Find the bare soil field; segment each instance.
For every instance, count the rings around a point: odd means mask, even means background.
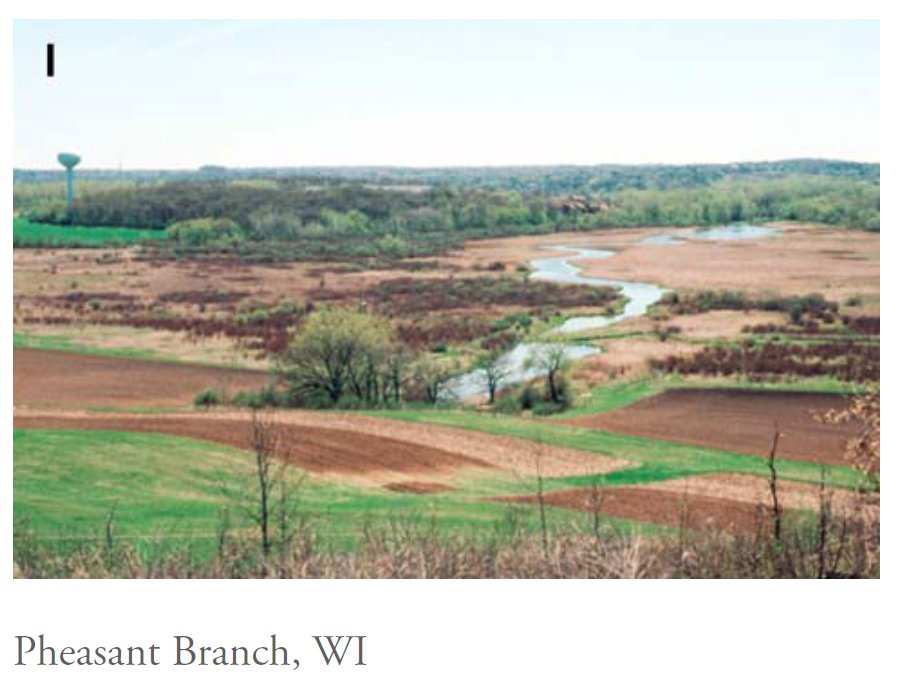
[[[764,456],[770,454],[775,422],[781,431],[777,454],[779,458],[804,460],[843,465],[845,444],[856,432],[854,424],[823,424],[814,417],[845,406],[845,396],[831,394],[721,389],[674,389],[613,411],[567,420],[575,425],[738,452]]]
[[[352,413],[294,410],[276,413],[275,418],[283,423],[326,427],[378,436],[389,436],[426,447],[432,447],[480,459],[495,468],[505,470],[517,476],[536,477],[539,465],[542,476],[575,476],[608,472],[631,465],[629,461],[584,451],[538,444],[519,438],[493,435],[433,424],[423,424],[385,419]]]
[[[682,525],[691,530],[726,530],[753,531],[761,527],[767,527],[771,520],[758,505],[742,501],[653,489],[648,487],[617,487],[594,490],[582,488],[554,492],[544,495],[545,504],[592,513],[596,508],[603,515],[649,523],[678,527]],[[499,498],[500,501],[538,505],[537,497],[530,495]]]
[[[267,385],[270,377],[266,372],[154,361],[43,350],[14,349],[14,405],[89,407],[191,407],[194,396],[203,389],[216,386],[228,391],[257,390]]]

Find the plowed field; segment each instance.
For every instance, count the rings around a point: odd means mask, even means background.
[[[217,387],[229,392],[260,389],[268,383],[269,375],[265,372],[133,359],[133,358],[92,355],[46,350],[14,349],[14,405],[85,407],[189,407],[197,393],[208,387]]]
[[[776,424],[781,433],[777,454],[779,458],[805,460],[834,464],[844,464],[844,451],[847,440],[855,435],[856,427],[851,424],[824,424],[816,418],[829,410],[843,408],[846,403],[846,397],[834,394],[715,389],[674,389],[616,410],[569,420],[575,425],[627,434],[681,442],[748,454],[768,456]]]

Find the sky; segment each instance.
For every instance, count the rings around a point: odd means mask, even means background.
[[[209,163],[233,167],[347,165],[449,166],[629,163],[710,163],[812,157],[878,162],[880,158],[880,26],[878,21],[683,21],[16,21],[14,29],[14,167],[53,168],[58,151],[76,151],[89,168],[195,168]],[[56,76],[45,76],[45,45],[55,43]]]

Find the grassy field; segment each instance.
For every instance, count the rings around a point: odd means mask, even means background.
[[[213,550],[224,513],[228,513],[233,534],[246,535],[254,532],[238,496],[252,477],[250,453],[188,438],[127,432],[36,429],[15,429],[14,434],[14,518],[43,542],[95,541],[103,537],[108,516],[113,513],[115,537],[147,548],[189,543],[203,556]],[[515,525],[530,532],[538,531],[537,513],[530,506],[502,504],[479,499],[478,493],[506,492],[526,494],[533,489],[535,481],[474,481],[473,489],[430,495],[402,494],[380,489],[303,479],[298,510],[323,548],[350,549],[359,541],[366,526],[377,530],[392,523],[403,523],[442,534],[447,531],[461,534],[466,527],[480,537],[504,534]],[[551,507],[547,510],[550,527],[580,526],[589,522],[584,514]],[[649,529],[643,524],[613,521],[618,528]]]
[[[13,247],[88,247],[119,246],[136,244],[146,240],[158,240],[166,238],[165,231],[114,227],[65,226],[35,223],[23,218],[13,217]]]

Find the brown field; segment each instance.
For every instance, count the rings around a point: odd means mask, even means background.
[[[711,474],[676,479],[645,485],[594,489],[586,488],[557,491],[544,495],[545,503],[591,513],[596,509],[601,514],[638,521],[678,527],[683,524],[691,530],[767,530],[770,526],[771,500],[768,480],[759,477],[737,474]],[[822,493],[817,485],[780,480],[778,484],[778,500],[783,512],[802,510],[816,511],[820,509]],[[879,504],[879,497],[862,497],[854,491],[828,488],[825,495],[833,510],[851,515],[862,503]],[[538,505],[537,497],[529,495],[502,498],[506,501]]]
[[[131,359],[106,356],[96,356],[55,351],[14,349],[14,406],[118,407],[191,407],[194,396],[203,389],[217,386],[227,391],[256,390],[266,386],[270,376],[265,372]]]
[[[855,426],[848,424],[822,424],[815,417],[830,410],[845,407],[845,396],[819,393],[775,392],[723,389],[673,389],[622,408],[605,413],[567,420],[575,425],[641,436],[675,441],[749,454],[767,456],[770,450],[776,423],[781,432],[777,454],[780,458],[805,460],[834,464],[844,464],[845,442],[855,434]]]
[[[683,524],[690,530],[752,531],[762,527],[767,527],[771,519],[756,505],[748,502],[660,490],[643,487],[600,488],[597,493],[590,489],[574,489],[554,492],[544,495],[545,504],[592,513],[596,509],[603,515],[643,522],[677,527]],[[539,504],[535,495],[504,497],[499,501]]]

